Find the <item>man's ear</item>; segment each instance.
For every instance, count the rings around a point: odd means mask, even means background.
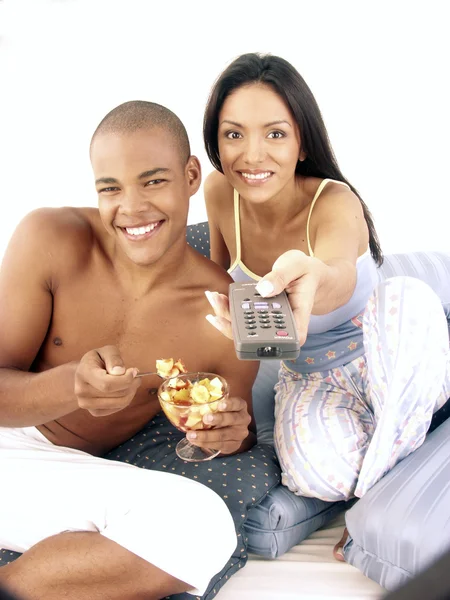
[[[185,168],[185,172],[190,193],[190,196],[194,195],[198,190],[200,186],[202,177],[201,172],[201,167],[198,158],[194,156],[190,156],[188,160]]]

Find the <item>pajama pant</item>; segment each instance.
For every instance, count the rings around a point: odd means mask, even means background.
[[[282,469],[282,483],[298,495],[313,497],[328,501],[346,500],[362,496],[393,467],[423,443],[433,415],[450,397],[450,359],[447,321],[439,297],[424,283],[412,277],[394,277],[380,283],[369,300],[363,317],[364,355],[338,368],[310,374],[295,373],[283,363],[276,388],[275,413],[275,445]]]

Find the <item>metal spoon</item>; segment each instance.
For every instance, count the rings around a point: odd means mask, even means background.
[[[156,375],[163,379],[167,379],[167,377],[163,377],[163,376],[156,372],[146,372],[142,373],[138,373],[136,376],[137,378],[140,377],[148,376],[152,375]]]

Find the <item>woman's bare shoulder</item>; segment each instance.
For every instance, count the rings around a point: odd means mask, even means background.
[[[223,174],[215,170],[206,177],[204,184],[204,189],[205,201],[210,205],[221,203],[225,200],[229,202],[233,199],[233,188]]]

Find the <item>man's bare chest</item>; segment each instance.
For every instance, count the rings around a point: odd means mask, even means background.
[[[142,298],[127,296],[110,286],[104,285],[83,294],[76,286],[57,291],[54,297],[53,315],[46,339],[41,350],[39,359],[50,366],[80,359],[86,352],[107,345],[113,345],[118,348],[126,366],[136,367],[142,371],[152,370],[158,357],[177,357],[188,351],[191,343],[194,347],[199,320],[203,318],[198,309],[199,300],[196,296],[177,299],[175,295],[155,293]]]

